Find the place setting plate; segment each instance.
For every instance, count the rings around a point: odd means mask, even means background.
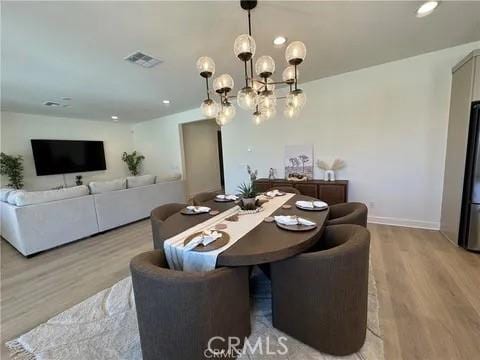
[[[295,206],[299,209],[307,211],[323,211],[328,209],[328,205],[326,206],[320,207],[316,207],[314,206],[313,208],[307,207],[302,206],[298,204],[295,204]]]
[[[215,202],[221,202],[219,203],[226,202],[233,202],[237,200],[225,198],[220,198],[216,197],[214,199]]]
[[[280,228],[286,230],[296,232],[301,232],[315,230],[313,229],[317,228],[317,224],[309,225],[298,224],[292,225],[287,225],[279,223],[275,221],[276,225]],[[312,220],[305,218],[303,219],[313,222]]]
[[[179,212],[184,215],[194,215],[209,214],[207,213],[212,212],[212,210],[205,212],[196,212],[193,210],[186,208],[183,209]]]
[[[219,233],[222,234],[222,237],[205,246],[202,244],[200,244],[191,250],[189,251],[206,252],[218,249],[224,246],[229,242],[230,238],[229,234],[223,231],[221,231],[215,230]],[[188,244],[188,243],[196,237],[201,235],[203,233],[201,232],[197,232],[187,237],[184,241],[184,245]]]

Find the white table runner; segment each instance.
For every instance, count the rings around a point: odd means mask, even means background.
[[[246,234],[262,222],[265,217],[269,216],[295,195],[288,192],[285,196],[276,197],[263,204],[264,210],[258,213],[245,215],[240,215],[237,222],[227,221],[227,229],[221,230],[229,234],[230,238],[229,242],[222,247],[208,252],[184,251],[184,242],[187,237],[197,232],[213,229],[215,225],[224,222],[225,219],[236,214],[240,211],[240,207],[236,206],[189,229],[171,238],[167,239],[164,243],[164,249],[169,266],[171,269],[187,271],[191,272],[196,271],[210,271],[215,269],[218,255],[234,244]],[[195,215],[183,215],[186,216],[197,216]]]

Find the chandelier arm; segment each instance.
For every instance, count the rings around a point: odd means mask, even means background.
[[[248,24],[249,36],[252,36],[251,16],[250,8],[248,11]],[[253,53],[252,56],[250,60],[250,75],[253,80]],[[252,85],[253,87],[253,82]]]
[[[249,78],[248,76],[247,61],[245,61],[244,64],[244,68],[245,82],[245,86],[247,87],[249,86],[248,82]]]
[[[295,90],[297,90],[297,85],[298,81],[297,74],[297,66],[295,63],[294,67],[295,71]]]
[[[207,77],[205,78],[206,82],[207,98],[209,101],[210,99],[210,93],[208,79]]]

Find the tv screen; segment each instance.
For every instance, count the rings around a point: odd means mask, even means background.
[[[45,175],[72,173],[102,170],[106,170],[106,166],[103,142],[99,141],[60,140],[48,140],[32,139],[31,141],[36,172],[38,176]]]

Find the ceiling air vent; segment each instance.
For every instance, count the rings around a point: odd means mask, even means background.
[[[60,106],[60,103],[52,101],[46,101],[42,104],[45,106],[52,107],[56,107]]]
[[[125,59],[127,61],[138,65],[147,68],[151,68],[163,62],[161,60],[145,54],[139,51],[127,56]]]

